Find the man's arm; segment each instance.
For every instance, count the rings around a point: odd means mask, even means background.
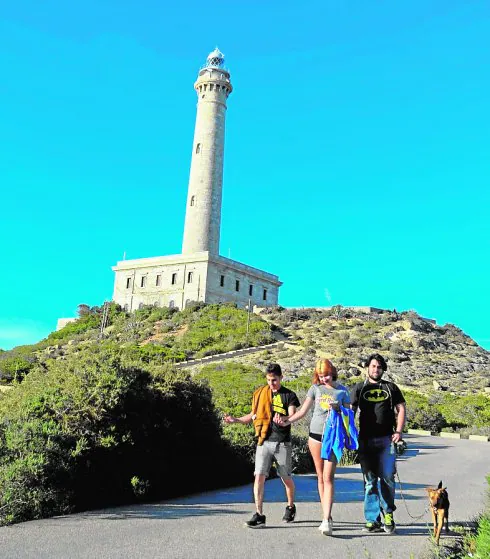
[[[295,405],[291,405],[289,406],[288,407],[288,418],[295,414],[296,412],[297,407]]]
[[[354,415],[355,415],[357,411],[359,406],[358,407],[359,402],[357,386],[355,386],[350,393],[350,407],[352,411],[353,409]]]
[[[399,442],[402,438],[402,434],[405,423],[406,415],[406,406],[405,401],[396,405],[395,408],[397,412],[396,430],[392,437],[392,441],[395,443]]]
[[[225,423],[230,424],[237,423],[244,424],[248,424],[252,421],[253,415],[251,411],[250,413],[244,416],[237,418],[230,415],[225,415],[223,419]]]

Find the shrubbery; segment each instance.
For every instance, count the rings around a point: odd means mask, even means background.
[[[238,482],[249,478],[250,470],[221,438],[221,424],[212,402],[209,388],[169,369],[145,369],[124,361],[115,353],[97,349],[93,346],[84,354],[62,361],[50,360],[45,367],[35,368],[23,382],[0,398],[0,508],[3,523],[14,522],[77,510],[133,501],[143,495],[147,501]]]
[[[488,398],[483,395],[473,395],[459,396],[441,393],[435,393],[429,396],[410,391],[403,391],[407,402],[407,426],[411,428],[422,429],[438,432],[443,429],[456,431],[469,428],[475,433],[479,430],[490,431],[490,407]]]
[[[21,354],[9,353],[5,352],[5,353],[0,354],[0,379],[5,381],[18,380],[22,379],[33,367],[36,361],[36,357],[30,356],[26,357]]]

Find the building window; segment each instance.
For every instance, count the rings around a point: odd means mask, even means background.
[[[266,301],[267,299],[267,289],[263,289],[263,300]]]
[[[140,302],[138,308],[141,309],[144,307],[144,303],[142,302]]]
[[[249,296],[252,296],[253,294],[253,285],[251,285],[253,284],[249,285]]]
[[[161,276],[162,278],[161,274],[157,274],[156,279],[156,283],[154,284],[158,287],[159,286],[161,286]]]
[[[188,272],[187,279],[187,283],[192,283],[193,279],[193,272]]]
[[[224,287],[225,277],[226,276],[222,275],[220,277],[220,286],[223,287]]]
[[[126,280],[126,289],[132,288],[131,287],[131,277],[128,277]]]
[[[124,308],[123,308],[125,312],[128,312],[129,308],[128,304],[124,304]]]
[[[238,292],[240,289],[240,284],[239,280],[236,280],[235,286],[235,290]]]
[[[170,300],[168,305],[170,309],[171,308],[174,308],[175,306],[175,302],[172,300]]]
[[[200,154],[201,152],[201,143],[197,143],[195,152],[196,154]]]
[[[171,284],[174,285],[177,283],[177,273],[173,273],[171,279]]]
[[[190,206],[194,206],[195,204],[195,197],[194,194],[191,198],[190,202]]]
[[[142,276],[141,279],[141,284],[140,284],[142,288],[146,287],[147,277],[148,276]]]

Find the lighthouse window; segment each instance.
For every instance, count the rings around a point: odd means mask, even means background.
[[[267,291],[265,288],[263,291],[263,300],[266,301],[267,299]]]
[[[249,285],[249,296],[252,296],[253,294],[253,285],[251,285],[253,284]]]
[[[156,286],[161,286],[161,274],[157,274],[156,277]]]
[[[226,276],[222,275],[220,277],[220,286],[223,287],[224,287],[225,277]]]
[[[213,91],[214,84],[210,84],[210,85],[209,88],[210,86],[210,91]]]
[[[195,196],[192,196],[190,202],[190,206],[194,206],[195,204]]]
[[[127,289],[131,288],[131,279],[129,276],[126,280],[126,287]]]
[[[196,149],[195,153],[198,154],[201,152],[201,143],[199,143],[196,145]]]
[[[239,280],[236,280],[235,289],[238,292],[240,289],[240,284]]]
[[[141,284],[140,284],[142,288],[146,287],[147,276],[146,278],[146,276],[142,276],[141,279]]]
[[[192,283],[193,279],[193,272],[188,272],[187,281],[187,283]]]
[[[177,273],[173,273],[171,279],[171,284],[174,285],[177,283]]]

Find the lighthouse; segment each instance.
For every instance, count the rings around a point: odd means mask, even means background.
[[[115,273],[113,300],[129,312],[148,305],[183,309],[193,302],[217,303],[230,302],[242,308],[262,307],[278,305],[279,288],[282,284],[278,276],[220,255],[220,238],[225,137],[225,124],[228,98],[233,89],[231,84],[229,71],[225,67],[223,54],[217,47],[207,56],[205,64],[200,68],[194,86],[197,96],[197,107],[187,194],[182,252],[178,254],[119,261],[112,269]]]
[[[182,250],[182,254],[186,254],[205,251],[213,255],[219,254],[223,176],[224,143],[225,139],[225,123],[228,97],[232,91],[229,72],[224,68],[224,55],[217,48],[208,55],[205,64],[200,70],[194,86],[198,98],[194,138],[192,149],[190,172]]]

